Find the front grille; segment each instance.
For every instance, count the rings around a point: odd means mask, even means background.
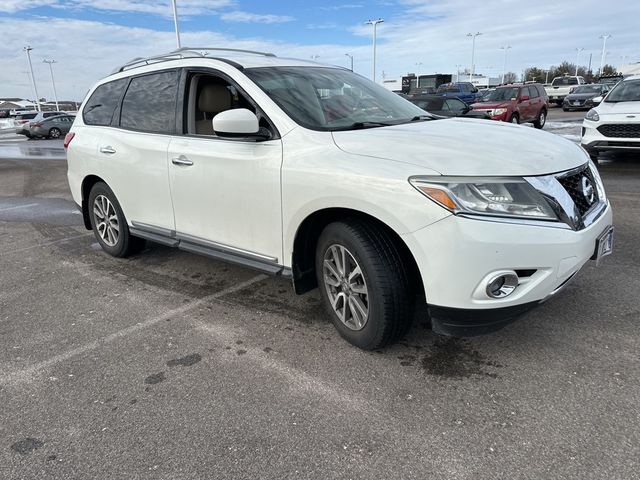
[[[579,172],[565,177],[558,178],[558,180],[569,194],[577,208],[581,216],[584,216],[587,211],[598,201],[598,197],[596,183],[589,168],[585,168]],[[589,184],[593,193],[591,201],[585,193],[585,182],[587,187],[587,195],[589,192]],[[587,178],[586,182],[582,179]]]
[[[628,138],[640,138],[640,124],[606,124],[598,127],[597,130],[603,135],[607,137]]]

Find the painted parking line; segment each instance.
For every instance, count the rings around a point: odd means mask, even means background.
[[[93,233],[85,233],[75,236],[68,237],[61,239],[52,241],[38,244],[6,252],[0,252],[0,257],[7,256],[18,253],[37,248],[63,243],[67,242],[74,239],[90,236],[93,236]]]
[[[22,205],[4,208],[0,209],[0,212],[2,212],[19,209],[33,207],[33,206],[37,206],[40,204],[38,203],[32,203],[30,204]]]
[[[0,374],[0,385],[9,385],[28,382],[36,375],[53,366],[118,340],[125,338],[138,332],[151,327],[159,323],[197,308],[206,303],[243,289],[267,278],[267,275],[261,274],[247,280],[202,298],[187,303],[175,309],[170,310],[160,315],[135,324],[93,341],[86,344],[25,368],[11,372]]]

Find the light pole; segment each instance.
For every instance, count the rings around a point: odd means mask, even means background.
[[[30,56],[30,51],[34,49],[33,48],[29,46],[27,46],[23,48],[23,49],[27,54],[29,66],[30,68],[31,78],[35,96],[36,107],[37,111],[41,110],[40,106],[39,97],[37,90],[32,64]]]
[[[419,88],[419,73],[420,67],[424,64],[421,62],[417,62],[415,63],[416,69],[416,89]]]
[[[180,33],[179,28],[178,17],[176,0],[172,0],[172,4],[174,21],[176,40],[177,44],[177,48],[180,49],[181,47]]]
[[[50,69],[51,79],[53,88],[54,96],[56,107],[56,111],[59,111],[59,107],[57,94],[53,72],[52,65],[57,62],[54,59],[50,60],[44,59],[43,62],[48,64]]]
[[[365,23],[367,25],[373,25],[373,81],[376,82],[376,41],[377,29],[377,25],[385,21],[380,18],[376,20],[370,20]]]
[[[456,68],[456,82],[459,82],[460,67],[463,65],[456,64],[455,66]]]
[[[603,39],[603,45],[602,50],[601,63],[599,72],[599,76],[603,75],[602,74],[603,69],[605,60],[606,44],[607,39],[611,37],[613,35],[609,34],[604,34],[599,36],[599,38]]]
[[[509,49],[513,48],[510,46],[502,46],[499,48],[504,50],[504,52],[503,69],[502,74],[501,84],[504,84],[505,78],[506,69],[507,53],[508,49]]]
[[[578,67],[579,57],[580,53],[585,49],[581,47],[575,49],[577,53],[576,60],[576,65],[575,74],[577,77],[578,73]]]
[[[470,33],[469,32],[466,36],[468,37],[472,37],[472,50],[471,63],[469,81],[471,82],[473,77],[474,71],[474,66],[475,44],[475,40],[477,36],[482,35],[481,31],[474,34]]]
[[[353,71],[353,64],[354,58],[353,60],[353,55],[346,53],[345,52],[345,56],[349,57],[350,59],[350,63],[351,65],[350,70]]]

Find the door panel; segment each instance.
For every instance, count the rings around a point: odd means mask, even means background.
[[[174,208],[176,233],[256,254],[273,262],[282,263],[282,234],[280,172],[282,161],[282,144],[280,140],[258,142],[225,140],[220,138],[203,138],[186,136],[172,138],[169,148],[169,176]]]
[[[114,192],[128,221],[148,224],[170,230],[174,230],[174,219],[167,170],[167,151],[171,137],[166,135],[143,133],[103,127],[98,138],[97,165],[98,169],[96,173],[106,181]]]

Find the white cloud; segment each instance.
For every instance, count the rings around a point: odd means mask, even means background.
[[[91,9],[114,12],[127,12],[153,14],[167,17],[172,15],[171,0],[159,0],[155,1],[141,0],[23,0],[1,0],[0,5],[0,12],[14,13],[31,9],[42,6],[47,6],[62,9],[78,10],[85,9]],[[233,6],[236,0],[179,0],[178,9],[180,15],[196,15],[216,13],[220,8]]]
[[[285,16],[269,14],[258,14],[241,11],[232,11],[223,13],[220,15],[220,19],[226,22],[253,23],[267,23],[267,24],[288,22],[294,20],[294,18],[290,16]]]

